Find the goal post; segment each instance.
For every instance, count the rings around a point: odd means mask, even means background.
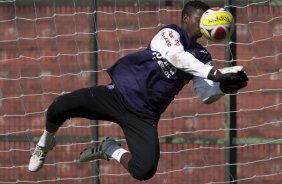
[[[30,154],[43,130],[46,109],[55,97],[83,87],[107,84],[110,80],[105,72],[120,56],[146,48],[152,36],[161,26],[172,23],[178,24],[182,8],[186,1],[180,0],[171,1],[167,0],[150,1],[146,0],[21,0],[0,0],[0,146],[0,155],[3,160],[0,165],[0,183],[58,183],[62,184],[83,183],[107,184],[118,183],[138,183],[114,161],[107,162],[79,163],[78,158],[80,151],[92,144],[99,142],[106,136],[113,136],[126,147],[123,135],[119,127],[113,122],[102,121],[94,122],[77,118],[69,120],[65,123],[56,136],[58,144],[48,155],[45,166],[37,173],[30,173],[26,170]],[[182,92],[176,96],[173,102],[162,116],[158,126],[161,149],[161,157],[156,175],[145,183],[218,183],[277,182],[282,180],[281,117],[282,106],[281,97],[282,85],[281,45],[282,37],[282,3],[278,0],[240,0],[236,1],[202,0],[212,6],[218,6],[236,10],[236,32],[231,42],[221,43],[214,43],[201,39],[200,42],[211,52],[215,67],[238,64],[244,66],[249,76],[249,85],[235,95],[227,95],[215,104],[207,105],[202,104],[189,83]]]
[[[236,131],[237,125],[237,100],[236,95],[225,95],[224,98],[224,111],[226,112],[224,120],[225,120],[225,142],[224,146],[226,147],[225,152],[225,164],[226,162],[224,173],[224,178],[225,182],[229,183],[231,182],[235,184],[237,180],[237,149],[235,141],[237,136],[237,129]],[[236,66],[237,56],[236,41],[237,43],[236,36],[236,29],[234,29],[234,32],[229,41],[226,41],[225,52],[225,66],[227,67]],[[235,25],[236,23],[236,8],[232,7],[232,0],[225,0],[225,6],[228,11],[235,17]]]
[[[89,53],[90,69],[92,71],[98,71],[98,61],[97,50],[98,52],[97,43],[97,36],[96,34],[97,30],[96,25],[97,27],[97,19],[96,14],[97,6],[97,2],[92,0],[89,0],[89,2],[88,7],[90,16],[89,17],[89,50],[93,52]],[[99,138],[98,121],[94,120],[92,122],[93,127],[91,129],[91,139],[95,142],[99,142]],[[100,181],[98,175],[99,175],[99,161],[93,163],[93,176],[97,176],[93,178],[93,183],[96,184],[100,184]],[[98,85],[98,77],[97,72],[95,72],[90,74],[90,83],[93,87]]]

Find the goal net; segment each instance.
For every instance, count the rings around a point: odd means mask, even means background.
[[[66,121],[56,135],[57,145],[47,156],[44,167],[38,173],[31,173],[27,170],[30,155],[43,131],[46,111],[51,102],[60,95],[85,87],[108,84],[110,80],[106,71],[117,59],[127,54],[146,48],[152,37],[160,27],[169,24],[180,24],[181,10],[186,1],[156,1],[134,0],[123,1],[106,0],[102,1],[80,0],[0,0],[0,146],[0,177],[0,183],[41,183],[76,184],[101,183],[105,184],[128,183],[132,184],[140,182],[135,180],[115,161],[104,161],[85,163],[78,163],[79,153],[85,148],[107,136],[113,137],[120,141],[125,148],[126,144],[121,129],[115,123],[104,121],[93,122],[86,119],[75,118]],[[241,183],[277,183],[282,180],[282,123],[282,43],[282,2],[273,0],[260,0],[236,1],[236,4],[228,4],[224,1],[205,0],[209,5],[235,9],[236,29],[236,41],[213,43],[201,38],[200,42],[212,53],[214,65],[218,68],[227,63],[243,65],[249,77],[248,86],[236,94],[236,110],[228,111],[223,107],[229,102],[224,98],[211,105],[203,105],[193,91],[191,84],[187,84],[162,116],[158,126],[160,141],[161,157],[156,175],[145,183],[151,184],[222,183],[234,182]],[[236,113],[236,128],[231,128],[226,125],[226,116],[231,113]],[[226,62],[226,51],[232,43],[236,46],[236,53]],[[236,162],[230,164],[227,160],[232,154]],[[226,144],[230,139],[230,131],[234,132],[230,146]],[[235,166],[235,174],[227,166]],[[231,147],[234,152],[228,152]]]

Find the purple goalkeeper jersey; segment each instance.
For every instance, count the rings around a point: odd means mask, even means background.
[[[181,89],[193,78],[193,75],[175,67],[169,62],[157,51],[151,50],[150,44],[147,49],[131,54],[125,56],[121,58],[112,66],[108,69],[108,73],[122,97],[126,102],[128,104],[137,111],[154,117],[158,119]],[[183,44],[184,50],[192,54],[203,63],[207,63],[211,61],[211,56],[199,43],[192,43],[185,31],[176,25],[168,25],[161,29],[168,28],[174,30],[180,35],[179,44]],[[169,46],[169,44],[164,37],[163,43],[165,46]]]

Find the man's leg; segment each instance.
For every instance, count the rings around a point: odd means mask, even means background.
[[[151,121],[132,118],[134,119],[129,119],[129,122],[127,126],[124,131],[125,136],[128,146],[130,153],[125,153],[121,158],[121,163],[129,172],[133,177],[139,180],[147,180],[154,176],[156,172],[160,155],[159,141],[158,136],[157,130],[157,126]]]
[[[114,101],[114,93],[110,90],[104,86],[98,86],[100,87],[86,88],[77,90],[71,93],[66,94],[59,97],[55,99],[48,109],[47,114],[46,120],[45,129],[34,151],[30,160],[29,166],[29,170],[35,172],[39,170],[43,166],[45,158],[49,150],[51,150],[55,146],[56,142],[54,136],[57,131],[62,124],[68,119],[75,117],[81,117],[91,119],[114,120],[113,115],[117,113],[116,111],[120,109],[118,104],[113,105]]]
[[[157,169],[158,162],[160,155],[159,143],[156,125],[151,121],[143,119],[127,111],[123,115],[121,120],[123,123],[123,129],[124,133],[130,152],[120,147],[120,146],[115,140],[111,139],[107,139],[102,142],[99,146],[93,146],[82,151],[79,159],[81,163],[93,160],[102,159],[109,160],[109,158],[113,158],[119,162],[133,177],[139,180],[147,180],[151,178],[155,173]]]
[[[33,172],[37,172],[43,165],[48,152],[53,149],[54,146],[55,148],[56,143],[55,134],[57,131],[59,127],[59,126],[49,122],[50,121],[46,121],[46,127],[36,146],[34,151],[30,159],[28,169]]]
[[[128,164],[129,162],[132,158],[132,156],[130,152],[127,152],[125,153],[121,156],[120,161],[121,165],[128,171]]]
[[[53,149],[54,146],[55,148],[56,142],[55,137],[54,137],[60,126],[64,123],[66,119],[70,118],[73,114],[69,113],[75,110],[79,110],[78,107],[82,106],[82,103],[84,103],[83,96],[83,90],[79,90],[72,93],[69,93],[61,96],[55,99],[53,102],[49,107],[47,113],[45,125],[45,129],[39,140],[31,157],[30,160],[28,169],[33,172],[37,172],[43,165],[48,152]]]
[[[105,108],[101,111],[106,112],[111,114],[112,120],[109,120],[116,122],[120,125],[123,130],[130,152],[120,147],[118,143],[113,140],[109,139],[104,140],[99,146],[93,146],[89,148],[82,151],[79,159],[82,162],[99,159],[104,159],[108,160],[110,157],[115,159],[123,165],[129,172],[133,177],[139,180],[146,180],[152,177],[155,173],[157,169],[158,162],[160,155],[159,143],[156,122],[147,118],[142,118],[142,115],[140,116],[128,110],[129,108],[125,106],[123,101],[120,97],[118,93],[115,89],[113,85],[109,85],[108,89],[115,94],[111,95],[111,99],[107,98],[105,104],[100,108],[98,109]]]
[[[55,139],[55,137],[54,139],[55,134],[58,130],[60,126],[60,125],[55,124],[50,122],[46,120],[45,125],[45,129],[42,135],[39,140],[38,144],[36,145],[43,147],[45,147],[53,143],[50,142],[55,141]]]

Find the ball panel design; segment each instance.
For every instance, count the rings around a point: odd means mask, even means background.
[[[204,12],[201,18],[200,23],[200,29],[203,36],[207,39],[211,41],[217,42],[222,41],[229,39],[231,38],[229,37],[233,34],[234,28],[234,19],[231,13],[226,10],[222,8],[215,7],[215,8],[208,9],[206,12]]]
[[[220,40],[225,39],[225,38],[227,35],[226,31],[224,31],[226,30],[221,27],[217,27],[219,28],[216,28],[213,36],[216,40]]]

